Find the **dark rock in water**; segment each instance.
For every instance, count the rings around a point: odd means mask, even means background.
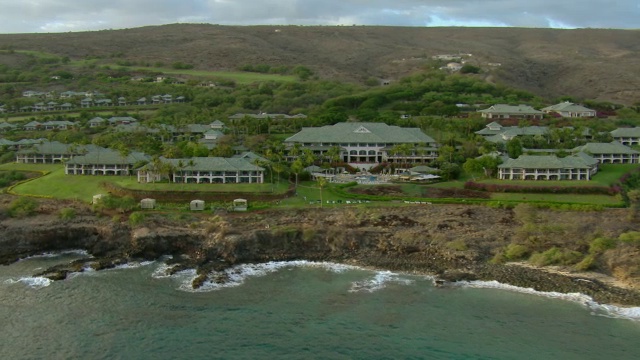
[[[85,265],[92,258],[81,258],[83,259],[78,259],[66,264],[60,264],[49,268],[41,272],[34,274],[34,276],[41,276],[49,279],[54,281],[66,279],[69,273],[78,272],[82,272]]]
[[[199,289],[207,280],[208,276],[205,274],[200,274],[202,275],[198,275],[192,282],[192,287],[195,289]]]
[[[52,272],[48,273],[39,275],[53,281],[64,280],[67,278],[69,272],[66,270],[60,270]]]
[[[439,279],[447,282],[468,281],[473,281],[478,279],[477,275],[467,272],[455,270],[447,271],[439,275]]]

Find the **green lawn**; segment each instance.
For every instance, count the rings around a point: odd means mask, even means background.
[[[178,191],[195,191],[218,192],[267,192],[284,193],[290,184],[282,181],[273,185],[269,183],[257,184],[192,184],[178,184],[165,182],[155,183],[138,183],[135,175],[127,177],[106,177],[108,180],[125,188],[140,190]]]
[[[13,192],[20,195],[42,196],[63,199],[75,199],[88,202],[92,200],[93,195],[105,192],[100,188],[99,182],[111,179],[114,177],[100,176],[91,177],[83,176],[69,176],[65,175],[63,166],[59,165],[27,164],[13,164],[16,170],[30,171],[39,170],[51,171],[50,173],[41,177],[18,185],[13,188]]]
[[[602,195],[587,195],[565,194],[538,194],[516,193],[491,193],[491,200],[506,201],[519,201],[528,202],[532,201],[549,202],[557,202],[568,203],[585,204],[608,205],[616,205],[620,203],[614,196]]]

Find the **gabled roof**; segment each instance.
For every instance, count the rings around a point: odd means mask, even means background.
[[[107,120],[101,117],[94,117],[87,122],[90,123],[103,123],[107,121]]]
[[[13,124],[6,122],[0,122],[0,129],[14,129],[18,127],[14,124]]]
[[[631,128],[618,128],[612,131],[611,132],[612,136],[615,137],[640,137],[640,127],[635,127]]]
[[[285,142],[316,143],[424,143],[426,144],[435,143],[435,140],[422,132],[419,128],[404,128],[396,126],[390,126],[384,123],[345,122],[321,127],[308,128],[304,128],[296,134],[286,139]]]
[[[588,169],[598,162],[597,161],[585,154],[578,156],[571,156],[560,158],[554,155],[539,156],[527,155],[522,155],[516,159],[508,159],[502,164],[498,165],[498,168],[516,168],[539,169],[561,169],[565,168]]]
[[[588,143],[572,150],[579,151],[587,153],[596,155],[597,154],[640,154],[640,152],[632,149],[616,141],[609,143]]]
[[[136,152],[132,152],[124,158],[118,151],[116,151],[109,149],[98,150],[92,151],[84,155],[74,157],[66,162],[67,164],[80,165],[102,164],[107,165],[127,164],[132,165],[144,161],[149,161],[150,157],[144,153]]]
[[[245,159],[255,164],[256,160],[262,162],[268,162],[268,160],[267,159],[252,152],[248,151],[249,152],[244,152],[240,154],[234,155],[233,158],[240,158]]]
[[[517,106],[502,104],[497,104],[485,109],[477,111],[482,113],[503,114],[529,114],[542,115],[543,112],[535,109],[528,105],[517,105]]]
[[[575,104],[567,101],[544,108],[543,107],[542,111],[549,112],[592,112],[596,110],[589,109],[581,105]]]
[[[255,165],[245,158],[233,158],[211,157],[195,157],[188,159],[174,159],[160,158],[162,162],[169,163],[177,170],[196,171],[260,171],[265,169]]]

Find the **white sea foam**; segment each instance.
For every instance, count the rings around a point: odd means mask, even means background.
[[[235,266],[220,272],[213,272],[208,274],[208,278],[199,289],[192,288],[192,281],[198,276],[195,270],[189,273],[191,276],[185,277],[186,272],[177,272],[174,277],[179,277],[183,280],[179,288],[184,291],[195,292],[206,292],[226,288],[239,286],[243,284],[248,277],[260,277],[268,274],[273,273],[285,268],[302,267],[308,267],[319,268],[336,273],[340,273],[349,270],[362,269],[359,267],[334,263],[298,260],[296,261],[291,261],[271,262],[259,264],[246,264]],[[215,278],[221,278],[222,282],[216,282]]]
[[[77,249],[73,249],[75,250],[66,250],[58,252],[46,252],[41,254],[29,256],[21,259],[19,261],[42,258],[53,258],[65,255],[89,256],[89,253],[85,250]]]
[[[394,283],[404,285],[409,285],[414,283],[414,281],[409,279],[403,278],[398,274],[388,271],[379,271],[373,276],[375,277],[365,280],[353,282],[351,287],[350,292],[373,292],[384,288],[390,283]]]
[[[44,277],[23,277],[16,280],[10,279],[6,280],[5,283],[10,284],[22,283],[22,284],[26,285],[31,288],[37,289],[49,286],[53,281],[49,279]]]
[[[531,288],[524,288],[502,283],[495,281],[474,281],[468,282],[462,281],[451,284],[457,286],[461,286],[475,288],[481,288],[498,289],[527,294],[575,302],[581,304],[592,311],[593,315],[617,318],[622,318],[636,321],[640,321],[640,307],[621,307],[613,305],[601,304],[594,301],[590,296],[580,293],[572,293],[544,292],[535,290]]]
[[[162,262],[159,265],[153,272],[152,274],[152,278],[158,279],[163,278],[168,278],[172,276],[170,274],[169,276],[169,271],[176,266],[177,266],[177,264],[167,265],[168,264]]]
[[[152,264],[156,261],[144,261],[140,262],[135,261],[131,262],[126,262],[128,263],[118,265],[112,268],[116,270],[121,269],[135,269],[143,266],[147,266]],[[105,269],[108,270],[110,269]]]

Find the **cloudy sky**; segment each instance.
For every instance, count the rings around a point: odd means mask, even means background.
[[[207,23],[227,25],[259,25],[263,24],[294,25],[353,25],[434,26],[504,26],[570,28],[640,28],[640,0],[635,0],[0,0],[0,33],[59,32],[126,28],[174,23]]]

